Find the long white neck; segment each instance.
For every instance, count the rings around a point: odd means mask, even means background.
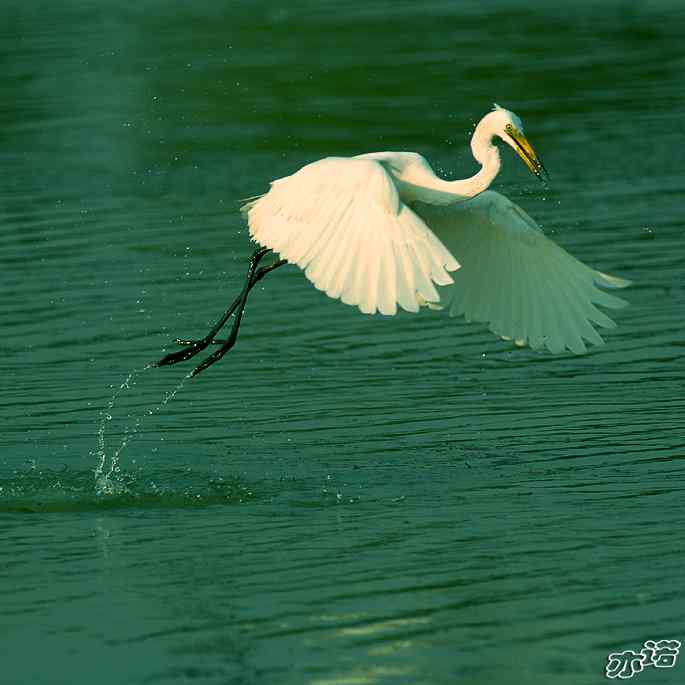
[[[497,175],[501,167],[499,150],[492,142],[497,126],[496,111],[485,116],[476,127],[471,140],[471,149],[475,158],[481,165],[481,169],[468,179],[449,181],[438,177],[423,159],[412,153],[375,153],[361,156],[389,162],[401,196],[405,202],[417,201],[439,205],[448,205],[475,196],[488,188]]]
[[[403,202],[417,201],[439,205],[448,205],[475,196],[488,188],[497,175],[501,167],[499,150],[492,142],[495,132],[498,128],[496,116],[499,112],[491,112],[481,119],[471,138],[471,149],[474,157],[481,165],[481,169],[468,179],[448,181],[437,176],[425,160],[415,153],[399,152],[382,152],[359,155],[360,159],[373,159],[387,165],[387,169],[393,176]]]
[[[452,192],[463,197],[472,197],[487,189],[499,173],[501,166],[500,154],[498,148],[492,142],[494,135],[493,117],[486,115],[479,123],[473,133],[470,145],[473,156],[481,165],[481,169],[471,177],[462,180],[448,181],[443,181],[440,190]]]

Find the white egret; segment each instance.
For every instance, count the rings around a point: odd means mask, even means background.
[[[197,341],[177,340],[186,347],[161,359],[160,366],[186,360],[214,342],[222,346],[195,369],[193,376],[223,356],[234,345],[249,290],[269,272],[287,263],[297,264],[318,289],[369,314],[395,315],[399,307],[413,313],[423,306],[447,309],[452,316],[463,315],[467,321],[486,322],[493,333],[534,349],[545,347],[554,354],[567,349],[578,354],[586,351],[585,342],[604,344],[594,325],[611,328],[616,324],[596,306],[619,308],[628,303],[598,287],[623,288],[630,282],[592,270],[547,238],[526,211],[497,192],[487,190],[501,168],[500,151],[493,141],[497,138],[510,145],[534,174],[541,179],[546,170],[523,133],[523,124],[517,115],[496,105],[475,127],[470,148],[481,169],[469,179],[449,181],[437,177],[423,156],[409,152],[385,152],[365,154],[350,158],[330,157],[308,164],[292,175],[273,181],[268,192],[248,202],[242,209],[247,218],[251,238],[262,247],[252,255],[243,290],[206,337]],[[213,338],[237,308],[233,329],[225,342]],[[276,262],[257,270],[258,262],[270,251],[280,256]]]

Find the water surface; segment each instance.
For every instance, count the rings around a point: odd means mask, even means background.
[[[3,683],[305,683],[309,684],[601,683],[608,652],[639,648],[646,639],[685,638],[683,590],[684,329],[683,144],[685,11],[678,2],[577,3],[561,11],[544,3],[266,2],[186,3],[143,0],[128,8],[115,3],[26,2],[6,10],[0,26],[0,175],[3,391],[0,442],[0,611]],[[468,176],[475,169],[466,145],[473,124],[495,101],[518,112],[553,178],[545,190],[509,152],[496,188],[523,205],[555,240],[594,267],[635,281],[606,346],[581,357],[520,351],[479,327],[430,313],[373,319],[320,294],[291,266],[275,273],[253,294],[236,350],[197,380],[182,382],[189,368],[143,369],[179,336],[201,335],[239,289],[251,246],[237,209],[241,199],[264,191],[269,181],[319,157],[389,149],[417,150],[448,178]],[[639,684],[683,682],[684,655],[676,667],[636,675]]]

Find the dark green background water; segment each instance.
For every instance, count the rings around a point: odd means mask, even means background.
[[[179,2],[140,0],[136,2],[4,2],[0,20],[0,258],[3,384],[0,447],[0,678],[7,685],[151,683],[363,685],[367,684],[601,683],[608,652],[639,648],[646,639],[684,638],[683,556],[685,423],[684,247],[685,6],[679,2],[546,3],[542,2]],[[373,319],[320,294],[292,266],[274,273],[253,296],[236,350],[197,379],[178,386],[189,366],[145,370],[113,397],[130,372],[161,356],[174,337],[200,335],[239,289],[251,246],[237,209],[242,198],[265,191],[269,181],[321,156],[391,149],[420,151],[448,178],[468,176],[475,168],[467,147],[469,131],[495,101],[518,112],[553,178],[545,191],[509,151],[495,187],[521,203],[559,243],[596,268],[635,280],[606,347],[579,358],[516,350],[483,329],[431,313]],[[645,671],[634,678],[640,685],[684,682],[685,654],[675,668]]]

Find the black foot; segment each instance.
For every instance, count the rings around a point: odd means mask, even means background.
[[[201,341],[185,339],[180,339],[178,338],[174,341],[179,345],[186,346],[190,345],[194,345]],[[209,344],[214,345],[222,345],[226,343],[226,340],[212,339]]]
[[[231,343],[227,342],[215,352],[202,361],[192,372],[190,375],[191,379],[204,370],[223,357],[226,352],[234,346],[235,340]]]
[[[157,362],[157,366],[170,365],[184,361],[191,358],[211,344],[211,340],[205,340],[201,340],[192,342],[183,349],[179,351],[168,354]]]

